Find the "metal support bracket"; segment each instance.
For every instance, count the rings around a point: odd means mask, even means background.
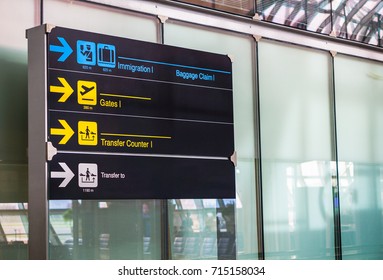
[[[166,16],[159,15],[157,16],[162,24],[166,23],[166,22],[169,18]]]
[[[52,24],[45,24],[45,32],[47,33],[51,33],[51,32],[56,26]]]
[[[237,164],[237,153],[235,150],[231,156],[230,155],[230,160],[234,165],[236,168]]]
[[[262,38],[262,36],[258,35],[253,35],[253,38],[257,41],[255,42],[259,42]]]
[[[50,161],[51,161],[53,157],[57,154],[57,149],[53,146],[51,142],[47,142],[46,144],[47,152],[46,150],[47,154],[47,160]]]
[[[257,12],[253,17],[252,19],[255,21],[261,21],[261,18],[259,14]]]

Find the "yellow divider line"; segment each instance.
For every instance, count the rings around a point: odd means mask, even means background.
[[[149,97],[132,96],[122,95],[116,94],[100,93],[101,96],[105,96],[116,97],[123,98],[134,99],[145,100],[149,101],[153,99]]]
[[[163,136],[151,135],[147,135],[129,134],[125,134],[107,133],[101,133],[102,136],[111,136],[128,137],[132,137],[147,138],[164,139],[171,139],[171,137],[169,136]]]

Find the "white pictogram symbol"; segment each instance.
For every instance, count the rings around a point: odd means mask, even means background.
[[[98,168],[97,164],[87,163],[79,163],[78,168],[78,179],[79,187],[86,188],[94,188],[98,186]]]

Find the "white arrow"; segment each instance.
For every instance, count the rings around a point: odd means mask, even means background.
[[[61,166],[64,171],[51,171],[51,178],[64,178],[64,179],[59,186],[60,187],[66,187],[67,185],[71,180],[74,176],[74,174],[71,170],[67,165],[66,163],[60,162],[59,163],[60,167]]]

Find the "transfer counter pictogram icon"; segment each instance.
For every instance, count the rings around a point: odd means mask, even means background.
[[[97,123],[95,122],[83,121],[79,121],[78,124],[78,141],[79,145],[92,146],[96,146],[98,141],[97,130]]]

